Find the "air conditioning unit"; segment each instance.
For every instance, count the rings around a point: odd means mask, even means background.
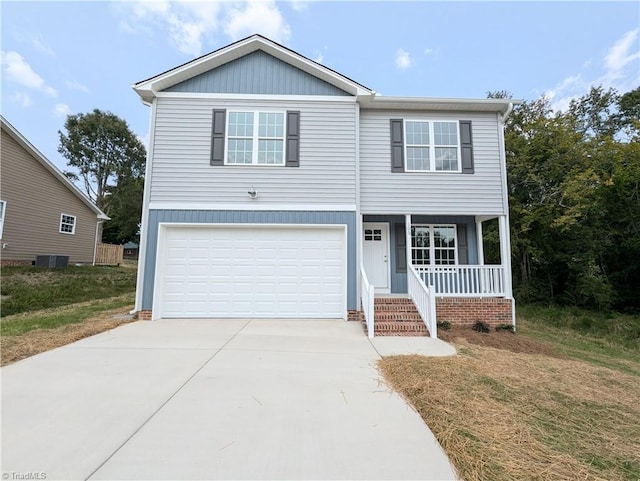
[[[64,268],[68,267],[69,256],[59,255],[36,255],[36,267],[53,268]]]

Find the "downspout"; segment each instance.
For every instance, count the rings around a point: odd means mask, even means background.
[[[505,199],[504,197],[505,224],[506,226],[504,229],[505,237],[504,241],[506,245],[505,248],[507,254],[503,260],[503,264],[508,273],[511,278],[508,283],[509,287],[508,297],[511,301],[512,319],[512,325],[515,332],[516,328],[516,317],[515,300],[512,289],[512,274],[511,255],[510,222],[508,198],[506,156],[506,152],[504,132],[504,123],[513,110],[513,103],[510,101],[505,112],[499,116],[500,123],[500,127],[498,131],[500,148],[502,178],[503,182]]]
[[[360,105],[356,97],[355,112],[355,188],[356,220],[356,257],[357,261],[356,276],[356,310],[360,311],[362,294],[361,289],[361,268],[363,264],[363,232],[362,218],[360,204],[360,115]]]

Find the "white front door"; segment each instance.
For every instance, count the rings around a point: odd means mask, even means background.
[[[389,273],[389,227],[388,223],[364,223],[363,226],[364,231],[363,236],[363,255],[365,270],[369,281],[375,288],[375,292],[390,292]]]

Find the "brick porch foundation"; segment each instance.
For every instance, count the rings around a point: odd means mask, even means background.
[[[454,325],[472,325],[477,321],[482,321],[493,326],[512,323],[512,299],[488,297],[490,298],[458,298],[442,297],[436,299],[436,317],[439,322],[449,321]]]

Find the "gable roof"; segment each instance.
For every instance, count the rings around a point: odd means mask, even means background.
[[[361,84],[339,73],[265,37],[256,34],[209,53],[179,66],[137,83],[132,86],[144,102],[150,102],[158,92],[256,51],[261,50],[272,56],[324,81],[354,96],[363,95],[371,95],[373,91]]]
[[[107,220],[111,219],[101,210],[81,191],[49,160],[41,153],[14,127],[0,114],[0,119],[1,129],[9,135],[37,161],[44,167],[61,183],[75,195],[90,209],[96,213],[98,219]]]

